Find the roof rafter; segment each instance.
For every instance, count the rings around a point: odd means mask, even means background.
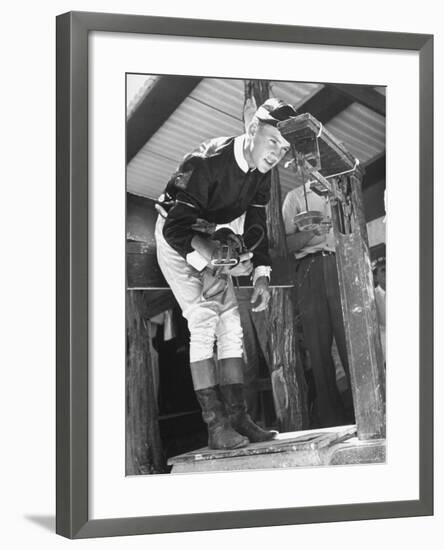
[[[385,96],[378,92],[372,87],[367,85],[343,84],[330,84],[330,86],[346,97],[363,105],[375,112],[385,117],[386,115],[386,100]]]
[[[365,189],[385,179],[386,175],[386,154],[382,153],[362,166],[365,170],[363,179],[362,188]]]
[[[324,85],[317,93],[312,96],[304,103],[298,107],[298,112],[302,114],[308,112],[323,124],[325,124],[353,103],[353,100],[329,85]]]
[[[159,77],[152,87],[149,92],[134,111],[127,122],[127,163],[131,160],[154,134],[173,113],[176,109],[189,95],[201,81],[202,77],[180,76],[172,76],[168,75]]]

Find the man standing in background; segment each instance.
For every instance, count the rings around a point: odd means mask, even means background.
[[[334,336],[342,365],[351,388],[345,335],[335,255],[335,244],[331,221],[331,213],[328,198],[319,195],[312,191],[308,182],[289,192],[285,198],[283,205],[283,216],[289,252],[294,254],[297,261],[295,283],[298,309],[300,313],[305,345],[309,353],[316,392],[316,407],[321,427],[340,425],[354,420],[353,414],[347,414],[336,381],[336,370],[331,351]],[[319,214],[317,222],[308,229],[302,228],[295,223],[295,216],[306,211],[315,211]]]

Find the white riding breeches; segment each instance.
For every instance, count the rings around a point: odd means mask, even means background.
[[[225,298],[222,304],[215,300],[205,300],[202,296],[202,283],[195,269],[167,243],[163,235],[164,218],[159,215],[156,224],[155,235],[157,250],[157,259],[162,272],[182,310],[182,314],[187,320],[190,333],[190,362],[213,358],[214,344],[216,340],[218,360],[243,356],[243,335],[238,308],[231,277],[228,280],[228,285]]]

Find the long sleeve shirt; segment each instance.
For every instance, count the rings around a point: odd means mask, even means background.
[[[270,173],[264,174],[255,169],[250,170],[242,152],[244,136],[235,138],[216,138],[202,144],[199,149],[186,156],[167,184],[166,193],[175,202],[168,212],[163,231],[166,242],[187,260],[193,252],[191,242],[195,233],[192,228],[198,217],[215,224],[227,224],[245,213],[244,232],[254,225],[260,225],[265,236],[254,251],[252,261],[254,267],[271,265],[268,248],[265,207],[270,198],[270,188],[271,182]]]

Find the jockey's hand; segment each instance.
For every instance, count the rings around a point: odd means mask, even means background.
[[[257,306],[253,307],[251,311],[256,312],[264,311],[268,306],[269,301],[271,296],[269,288],[269,282],[267,276],[257,277],[253,290],[252,296],[250,300],[251,304],[255,304],[259,297],[260,300]]]

